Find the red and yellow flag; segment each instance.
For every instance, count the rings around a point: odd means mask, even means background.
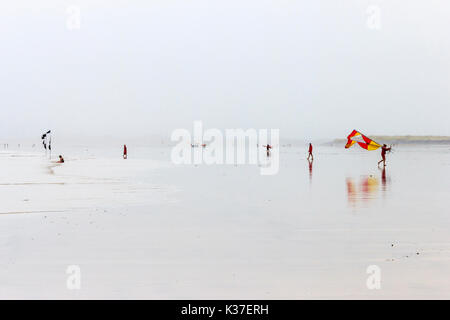
[[[345,148],[349,148],[355,144],[356,143],[357,143],[363,148],[370,151],[378,149],[378,148],[382,146],[354,129],[348,136],[348,141],[345,147]]]

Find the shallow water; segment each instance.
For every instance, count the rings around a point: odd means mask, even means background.
[[[387,157],[388,164],[384,171],[376,167],[380,152],[320,146],[315,147],[315,160],[311,166],[306,160],[305,150],[297,148],[280,148],[280,172],[272,176],[263,176],[256,165],[173,165],[170,160],[170,148],[130,147],[128,160],[120,159],[120,149],[76,147],[65,150],[66,164],[56,166],[34,151],[1,153],[0,192],[2,199],[0,206],[0,298],[284,298],[450,298],[450,218],[447,203],[450,190],[450,146],[398,146]],[[81,290],[67,290],[67,265],[79,265],[82,273]],[[372,264],[381,269],[381,290],[368,290],[366,269]]]

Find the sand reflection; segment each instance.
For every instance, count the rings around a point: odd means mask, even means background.
[[[385,167],[380,170],[380,177],[373,175],[368,175],[362,176],[358,179],[351,177],[346,178],[347,193],[348,203],[353,206],[360,204],[367,204],[375,199],[379,198],[379,194],[385,195],[386,191],[389,189],[390,179],[386,172]]]
[[[373,199],[377,197],[378,192],[379,188],[379,184],[378,180],[375,176],[369,175],[371,176],[363,176],[359,178],[359,180],[349,177],[346,178],[347,191],[348,203],[354,207],[360,203],[367,203]]]
[[[313,165],[313,161],[308,160],[309,172],[309,180],[311,184],[312,181]]]

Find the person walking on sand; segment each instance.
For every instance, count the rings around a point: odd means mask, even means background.
[[[127,159],[127,147],[128,146],[124,145],[123,154],[123,159]]]
[[[391,147],[388,148],[386,144],[383,144],[381,151],[382,160],[381,159],[378,163],[378,167],[382,161],[383,163],[383,166],[386,166],[386,153],[387,151],[391,151]]]
[[[309,153],[307,159],[309,162],[311,156],[311,158],[312,162],[314,159],[312,152],[313,151],[313,147],[311,143],[309,143],[309,147],[308,151]]]

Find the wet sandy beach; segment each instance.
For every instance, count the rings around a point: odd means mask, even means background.
[[[284,148],[280,149],[280,172],[273,176],[261,176],[256,165],[176,166],[170,162],[170,148],[143,148],[133,151],[134,155],[127,160],[111,156],[112,152],[87,153],[74,149],[67,153],[65,165],[54,165],[39,152],[11,151],[0,153],[0,280],[0,299],[31,298],[218,299],[277,299],[330,298],[382,299],[450,298],[450,220],[447,197],[450,191],[450,148],[446,146],[399,146],[388,158],[388,165],[384,171],[376,167],[380,153],[329,147],[317,147],[313,166],[306,162],[304,148]],[[67,289],[67,266],[78,265],[81,271],[81,290]],[[367,286],[367,268],[374,265],[381,269],[381,289],[372,291]]]

